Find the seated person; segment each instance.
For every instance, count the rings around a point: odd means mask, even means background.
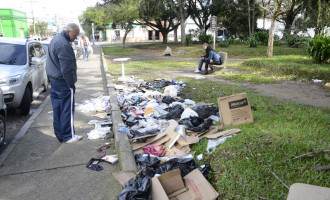
[[[213,64],[217,64],[220,65],[221,63],[220,56],[206,43],[204,43],[203,46],[204,50],[205,48],[206,54],[203,56],[201,56],[199,63],[198,69],[194,71],[197,73],[202,72],[203,75],[208,74],[208,65],[209,63]],[[205,61],[205,70],[203,73],[201,70],[202,66]]]

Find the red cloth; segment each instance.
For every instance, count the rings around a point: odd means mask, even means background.
[[[164,147],[155,145],[147,145],[143,147],[142,148],[144,153],[147,154],[151,154],[157,156],[161,156],[164,152]]]

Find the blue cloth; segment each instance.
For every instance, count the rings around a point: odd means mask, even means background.
[[[206,61],[210,61],[212,58],[213,62],[220,62],[220,57],[216,52],[212,50],[211,52],[210,50],[209,57],[203,59]]]
[[[71,90],[65,81],[57,81],[50,78],[51,89],[50,93],[53,110],[53,121],[54,131],[57,138],[60,142],[65,142],[71,139],[75,135],[74,124],[73,126],[74,116],[74,90]]]
[[[70,88],[74,88],[74,84],[76,83],[77,79],[77,75],[76,73],[77,69],[76,60],[73,49],[70,43],[70,37],[66,31],[62,31],[62,32],[54,37],[51,41],[48,48],[46,68],[46,72],[48,77],[56,80],[60,80],[65,81]]]

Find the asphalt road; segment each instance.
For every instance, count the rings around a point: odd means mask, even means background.
[[[8,146],[15,136],[25,123],[29,119],[42,103],[46,98],[49,94],[50,86],[47,91],[48,92],[41,92],[33,101],[31,105],[30,113],[26,116],[20,115],[17,114],[15,109],[11,109],[7,110],[7,114],[6,127],[7,131],[6,132],[5,144],[4,145],[0,147],[0,155],[4,150],[7,146]]]

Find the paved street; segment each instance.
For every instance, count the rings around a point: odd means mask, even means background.
[[[98,155],[97,148],[103,146],[107,141],[113,145],[107,154],[115,154],[115,148],[112,140],[108,139],[104,140],[88,140],[86,134],[95,127],[87,124],[91,119],[95,119],[92,113],[83,113],[76,109],[75,123],[76,134],[85,136],[83,140],[77,143],[69,144],[62,144],[57,141],[54,134],[52,124],[52,114],[47,113],[53,109],[49,97],[45,99],[48,102],[44,108],[21,139],[17,139],[10,145],[14,145],[13,150],[4,161],[0,168],[0,199],[111,199],[120,193],[122,186],[114,179],[111,173],[118,170],[118,165],[112,165],[105,163],[99,164],[105,167],[103,171],[96,172],[86,168],[85,165],[90,159]],[[76,104],[92,98],[90,95],[97,92],[103,92],[103,87],[102,78],[100,70],[100,59],[99,54],[93,54],[88,61],[78,60],[78,77],[77,88],[75,98]],[[94,53],[98,53],[99,47],[96,47]],[[1,154],[0,158],[5,155]]]

